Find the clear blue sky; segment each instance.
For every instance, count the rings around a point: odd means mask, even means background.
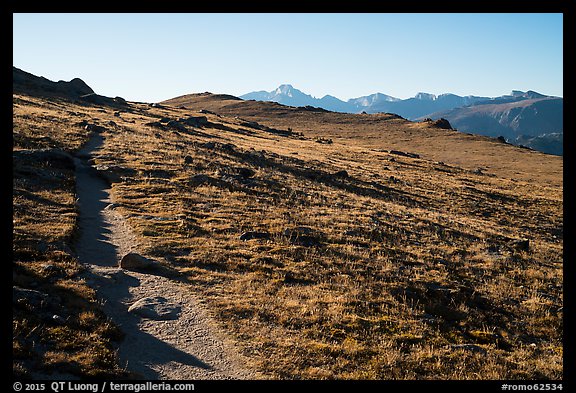
[[[419,93],[495,96],[509,94],[511,90],[534,90],[544,94],[563,96],[563,14],[557,14],[267,14],[47,14],[13,14],[13,66],[54,81],[80,77],[98,93],[107,96],[121,96],[129,100],[155,102],[184,94],[207,91],[240,95],[257,90],[272,90],[281,84],[287,83],[317,98],[329,94],[344,100],[378,92],[407,99]]]

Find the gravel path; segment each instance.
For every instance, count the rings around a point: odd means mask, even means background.
[[[103,143],[103,136],[96,134],[87,144],[76,158],[77,194],[80,213],[79,220],[80,235],[76,245],[79,260],[88,268],[85,277],[88,283],[97,290],[98,296],[104,301],[104,311],[126,334],[118,349],[121,365],[147,379],[181,380],[208,379],[255,379],[255,374],[245,366],[245,362],[235,350],[233,344],[219,331],[192,291],[192,287],[167,274],[156,271],[149,273],[138,272],[119,268],[118,263],[121,257],[129,252],[138,252],[138,241],[124,219],[114,208],[109,186],[86,162]],[[165,303],[172,311],[163,318],[143,317],[133,312],[128,312],[128,308],[142,298],[158,299]]]

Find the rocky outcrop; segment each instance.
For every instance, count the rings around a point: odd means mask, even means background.
[[[43,77],[39,77],[14,67],[13,68],[13,92],[19,94],[26,94],[44,96],[60,96],[72,99],[89,94],[94,94],[94,92],[85,82],[78,78],[75,78],[68,82],[63,81],[53,82]]]

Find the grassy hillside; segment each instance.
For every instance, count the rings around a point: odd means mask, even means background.
[[[103,126],[104,146],[94,163],[114,168],[120,176],[112,188],[119,210],[129,221],[144,248],[143,252],[184,275],[225,330],[233,334],[242,350],[268,378],[297,379],[347,378],[352,379],[560,379],[562,375],[562,281],[563,229],[561,159],[477,137],[406,121],[391,115],[354,115],[296,110],[269,103],[245,103],[226,96],[197,95],[156,106],[131,102],[123,109],[68,102],[50,102],[36,98],[14,95],[14,150],[46,148],[74,151],[89,137],[80,120]],[[66,241],[74,234],[73,173],[62,173],[63,189],[15,184],[15,229],[15,249],[25,249],[29,238],[47,242]],[[52,280],[39,272],[46,258],[37,254],[17,254],[14,267],[37,282],[17,281],[21,288],[40,288],[51,294],[59,281],[75,283],[82,308],[94,301],[84,283],[73,280],[78,267],[68,256],[66,275]],[[48,337],[64,363],[83,348],[64,348],[64,337],[26,324],[30,312],[15,316],[14,340],[17,370],[25,370],[31,353],[20,349],[32,340]],[[72,312],[66,328],[84,338],[84,348],[105,340],[102,349],[114,338],[107,330],[93,335],[84,332],[79,314]],[[20,170],[16,176],[26,183],[39,172]],[[42,221],[63,222],[47,233]],[[95,310],[91,322],[103,327],[104,321]]]
[[[417,153],[424,158],[443,162],[474,170],[480,167],[497,176],[524,181],[561,187],[562,181],[563,162],[562,157],[547,157],[537,152],[510,146],[504,146],[497,139],[430,127],[428,123],[411,122],[390,114],[367,114],[359,115],[328,112],[321,109],[317,111],[306,111],[269,102],[244,101],[232,97],[203,93],[186,95],[165,101],[166,104],[178,107],[203,108],[228,116],[238,116],[246,120],[263,122],[269,126],[281,128],[290,128],[297,132],[303,132],[310,137],[328,138],[342,143],[376,150],[381,149],[396,149]]]

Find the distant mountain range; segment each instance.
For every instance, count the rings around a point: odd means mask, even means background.
[[[240,96],[243,100],[271,101],[286,105],[298,107],[313,106],[336,112],[355,113],[394,113],[409,120],[417,121],[429,118],[436,120],[440,118],[446,118],[454,128],[460,131],[489,136],[502,136],[510,143],[523,145],[546,153],[559,155],[563,154],[562,140],[563,130],[563,98],[544,95],[533,91],[522,92],[514,90],[511,94],[497,97],[463,96],[448,93],[436,96],[428,93],[418,93],[414,98],[400,99],[381,93],[351,99],[344,101],[329,95],[319,98],[308,95],[288,84],[284,84],[272,91],[257,91]]]
[[[460,131],[495,137],[502,136],[510,143],[526,146],[550,154],[563,155],[563,98],[545,96],[532,92],[528,92],[517,96],[517,101],[504,98],[486,102],[481,102],[471,106],[455,108],[446,111],[438,112],[428,115],[431,119],[447,118],[453,127]]]

